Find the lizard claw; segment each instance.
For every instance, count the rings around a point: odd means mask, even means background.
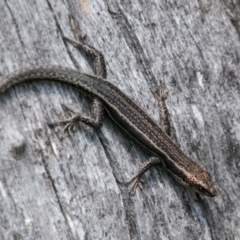
[[[133,184],[130,188],[128,192],[133,195],[134,193],[135,195],[136,189],[139,187],[142,191],[143,189],[143,184],[142,186],[143,180],[140,179],[140,177],[134,177],[130,179],[127,183],[129,183],[133,182]]]
[[[79,120],[79,115],[74,115],[73,117],[66,119],[62,120],[49,123],[50,125],[59,124],[66,124],[62,130],[62,134],[64,137],[65,132],[68,131],[69,135],[72,135],[72,132],[74,132],[76,127],[76,124]]]
[[[70,122],[66,123],[65,127],[62,129],[62,135],[64,136],[66,131],[68,131],[69,135],[72,136],[72,132],[76,131],[75,130],[75,123],[73,122],[68,121]]]
[[[164,82],[160,81],[159,90],[159,94],[158,92],[159,98],[160,99],[163,101],[167,98],[168,94],[168,90],[166,90],[166,84]]]
[[[57,121],[48,123],[48,125],[63,124],[65,124],[64,128],[62,130],[62,135],[64,136],[66,131],[68,131],[69,135],[72,135],[72,132],[74,132],[76,128],[76,124],[79,120],[79,114],[78,114],[70,108],[64,104],[62,104],[62,107],[67,109],[69,111],[73,113],[75,115],[70,118]]]

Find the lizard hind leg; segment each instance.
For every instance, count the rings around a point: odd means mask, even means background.
[[[83,50],[86,54],[91,56],[93,58],[93,62],[94,74],[104,79],[106,79],[107,75],[106,68],[105,60],[103,55],[100,51],[96,50],[93,46],[91,46],[85,42],[85,35],[83,35],[78,22],[76,18],[72,15],[69,15],[69,23],[74,34],[77,40],[77,41],[70,39],[64,36],[64,40],[68,41],[71,44],[77,48]]]
[[[100,52],[93,47],[89,45],[88,45],[82,40],[76,41],[71,39],[64,36],[64,40],[65,40],[74,46],[79,49],[82,49],[86,54],[91,56],[93,58],[93,62],[94,74],[96,74],[98,76],[104,78],[102,79],[106,79],[107,75],[106,71],[106,67],[104,57]]]
[[[82,122],[92,127],[96,128],[101,127],[103,122],[104,116],[104,109],[103,104],[101,100],[95,97],[93,100],[91,110],[91,114],[88,116],[84,114],[75,112],[70,108],[63,104],[63,107],[70,111],[73,115],[72,117],[58,121],[50,123],[50,125],[59,124],[66,124],[62,131],[63,135],[67,130],[71,134],[75,127],[78,122]],[[93,64],[94,74],[99,77],[103,78],[104,81],[107,75],[106,72],[106,67],[104,57],[100,52],[93,47],[84,42],[85,38],[82,33],[76,18],[70,14],[69,19],[69,23],[73,32],[78,40],[76,41],[68,38],[64,36],[63,38],[68,42],[77,48],[82,50],[93,58]]]
[[[104,117],[104,110],[103,112],[101,108],[103,108],[102,103],[103,102],[96,100],[98,99],[93,99],[92,107],[91,110],[91,114],[88,116],[84,114],[76,112],[64,104],[62,104],[63,107],[73,114],[73,116],[69,118],[53,122],[47,124],[51,125],[60,124],[65,124],[65,126],[62,130],[62,131],[63,136],[67,130],[71,136],[71,132],[75,130],[75,127],[78,122],[82,122],[89,126],[94,128],[98,128],[102,126],[103,121]]]

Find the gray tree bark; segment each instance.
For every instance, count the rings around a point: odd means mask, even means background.
[[[143,177],[144,183],[144,191],[138,190],[133,196],[128,193],[128,187],[125,183],[148,157],[135,143],[130,140],[106,116],[103,127],[97,131],[80,123],[72,136],[61,137],[62,125],[49,128],[46,123],[58,120],[68,116],[60,104],[63,103],[80,112],[90,113],[90,102],[75,89],[65,84],[46,82],[24,83],[13,88],[0,96],[0,239],[182,239],[240,239],[240,173],[239,169],[240,115],[240,6],[239,1],[160,1],[131,1],[109,0],[90,1],[86,0],[74,1],[49,0],[45,1],[5,0],[0,2],[0,80],[15,70],[33,64],[56,64],[66,66],[79,67],[83,72],[92,73],[91,63],[87,56],[63,41],[63,35],[73,38],[67,15],[72,14],[78,19],[82,31],[87,37],[87,42],[102,52],[105,57],[108,75],[107,79],[133,98],[155,119],[160,122],[157,101],[151,91],[158,88],[160,80],[166,83],[169,93],[167,104],[178,141],[182,150],[190,157],[209,170],[217,186],[218,194],[215,198],[202,197],[181,186],[163,170],[153,169]]]

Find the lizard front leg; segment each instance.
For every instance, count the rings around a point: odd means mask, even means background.
[[[160,82],[160,84],[158,92],[153,93],[158,100],[158,101],[160,112],[161,124],[164,131],[171,137],[171,128],[169,115],[168,110],[166,106],[165,101],[168,95],[168,91],[166,89],[166,85],[162,82]],[[151,157],[148,159],[141,165],[136,173],[128,182],[129,183],[133,183],[130,189],[129,188],[129,192],[133,194],[136,190],[138,186],[141,187],[141,179],[142,175],[146,172],[152,167],[157,165],[164,166],[164,165],[161,159],[157,157]]]

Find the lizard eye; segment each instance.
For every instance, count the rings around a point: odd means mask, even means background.
[[[207,194],[208,196],[206,189],[205,188],[200,186],[199,188],[198,186],[198,191],[202,194]]]
[[[181,182],[183,186],[188,186],[189,185],[185,178],[183,178],[182,177]]]
[[[204,191],[203,190],[203,189],[200,185],[198,188],[199,193],[200,192]]]

